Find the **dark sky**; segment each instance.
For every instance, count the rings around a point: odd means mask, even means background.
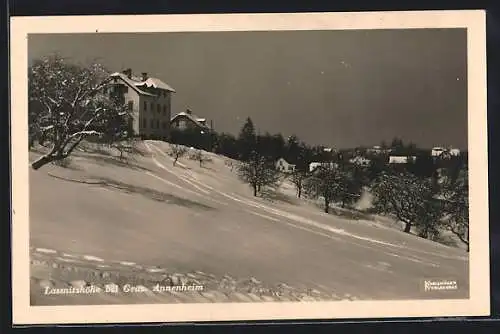
[[[467,145],[467,64],[466,31],[462,29],[420,29],[414,30],[292,31],[280,32],[241,32],[73,34],[31,35],[29,39],[29,60],[56,52],[77,62],[85,62],[97,59],[111,70],[116,71],[129,67],[136,73],[146,72],[163,80],[176,89],[172,104],[172,114],[183,111],[190,106],[198,116],[213,119],[215,130],[237,133],[246,117],[250,116],[260,131],[280,132],[285,136],[295,134],[310,144],[319,144],[340,148],[378,144],[383,140],[390,141],[395,135],[424,147],[450,145],[465,149]]]

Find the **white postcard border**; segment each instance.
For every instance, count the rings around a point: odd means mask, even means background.
[[[485,10],[462,10],[458,11],[439,11],[336,13],[252,14],[80,16],[26,17],[11,17],[10,37],[11,63],[11,116],[12,180],[12,255],[13,323],[17,325],[28,324],[101,323],[209,321],[307,319],[472,316],[487,316],[490,310],[488,189],[486,90],[486,43]],[[30,306],[29,285],[29,180],[27,105],[27,35],[31,33],[73,33],[223,31],[315,30],[440,28],[468,28],[468,123],[470,190],[470,219],[473,223],[470,228],[470,300],[428,300],[329,302],[188,304],[158,305],[34,306]]]

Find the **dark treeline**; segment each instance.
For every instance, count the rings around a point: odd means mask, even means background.
[[[268,132],[259,135],[255,126],[251,119],[247,118],[240,131],[237,136],[229,133],[218,133],[214,131],[210,134],[200,134],[199,131],[172,131],[170,142],[206,150],[231,158],[243,161],[247,161],[254,151],[258,153],[267,160],[273,162],[280,158],[283,158],[292,164],[296,165],[297,169],[302,170],[307,170],[309,163],[313,161],[322,162],[330,161],[337,158],[330,153],[324,151],[325,146],[311,146],[302,141],[295,135],[286,138],[281,134],[272,134]]]
[[[292,135],[286,138],[280,133],[274,134],[267,132],[259,134],[256,127],[251,118],[247,118],[237,136],[229,133],[219,133],[215,132],[202,134],[195,130],[172,131],[170,142],[174,143],[189,146],[208,151],[245,162],[249,160],[252,152],[256,152],[268,162],[273,163],[280,158],[284,158],[288,162],[296,165],[296,171],[308,172],[310,162],[333,162],[348,165],[350,160],[357,156],[362,156],[370,160],[364,171],[363,177],[369,182],[373,180],[382,172],[408,172],[418,177],[424,178],[437,177],[438,170],[445,170],[452,178],[456,178],[459,171],[467,165],[467,154],[463,152],[460,156],[447,159],[436,159],[431,156],[429,149],[418,148],[413,142],[404,143],[402,139],[396,137],[388,144],[384,142],[380,143],[380,152],[371,152],[368,148],[358,147],[350,149],[334,150],[322,145],[309,145],[303,141],[296,135]],[[415,161],[404,164],[388,164],[390,155],[399,156],[416,156]]]

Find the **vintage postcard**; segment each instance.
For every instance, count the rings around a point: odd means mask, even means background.
[[[11,21],[11,73],[13,322],[19,324],[99,323],[470,316],[489,315],[488,177],[487,156],[485,11],[430,11],[410,12],[107,16],[13,17]]]

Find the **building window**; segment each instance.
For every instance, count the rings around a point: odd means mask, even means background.
[[[157,112],[160,113],[161,113],[161,106],[159,103],[157,106]]]
[[[146,128],[147,128],[147,118],[143,118],[143,127]]]
[[[166,117],[167,111],[166,105],[165,104],[163,107],[163,113]]]
[[[158,118],[156,121],[156,128],[159,129],[160,128],[160,124]]]
[[[133,110],[133,101],[129,101],[128,104],[128,108],[129,112],[132,112]]]
[[[154,112],[154,104],[155,103],[151,102],[151,111]]]
[[[155,125],[154,119],[151,119],[150,124],[150,128],[154,129],[154,125]]]
[[[163,123],[163,129],[167,129],[167,124],[168,124],[165,120]]]
[[[128,87],[126,86],[125,85],[123,90],[125,94],[126,93],[128,92]]]
[[[144,111],[147,111],[147,103],[148,102],[144,101]]]

